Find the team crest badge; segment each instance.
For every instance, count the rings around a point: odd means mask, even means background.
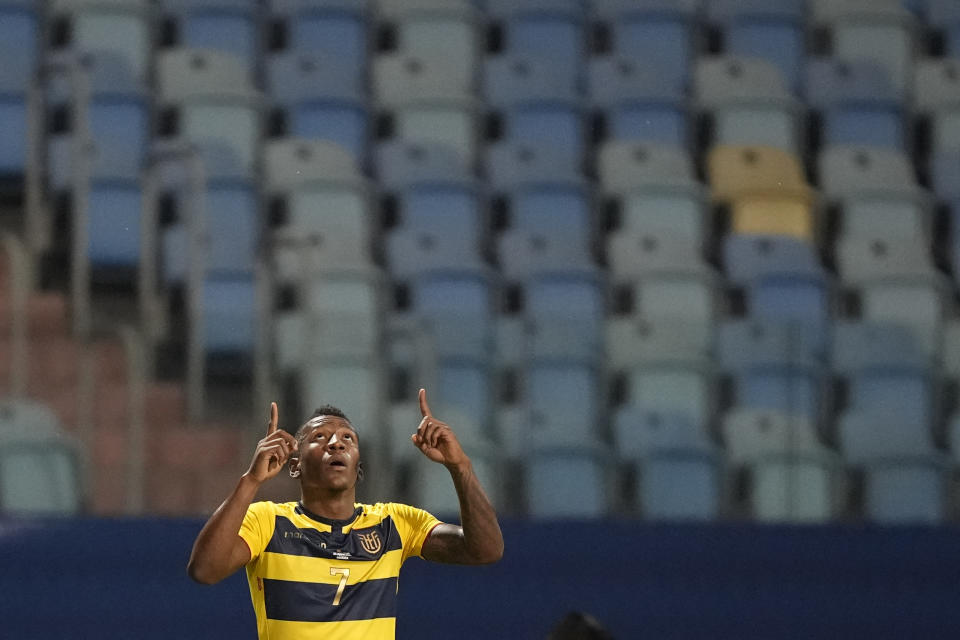
[[[382,542],[378,532],[374,531],[367,534],[358,534],[361,545],[365,551],[372,555],[378,553],[382,547]]]

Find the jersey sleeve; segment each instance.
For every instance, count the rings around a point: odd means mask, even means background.
[[[244,540],[250,549],[251,555],[250,563],[256,560],[266,547],[273,532],[274,512],[272,502],[257,502],[250,505],[245,515],[238,535]]]
[[[403,562],[413,556],[421,557],[422,546],[428,535],[441,521],[427,511],[407,505],[392,503],[389,508],[401,537],[403,548]]]

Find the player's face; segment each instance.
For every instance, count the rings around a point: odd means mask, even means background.
[[[334,416],[320,416],[310,421],[310,425],[299,446],[299,462],[301,473],[311,481],[330,488],[343,489],[353,486],[356,482],[359,457],[359,445],[357,436],[347,420]]]

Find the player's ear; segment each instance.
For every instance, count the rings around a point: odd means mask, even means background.
[[[363,480],[364,476],[364,472],[363,461],[358,461],[357,470],[357,480],[358,482]]]
[[[288,472],[291,478],[299,478],[301,473],[299,462],[299,457],[291,457],[288,462]]]

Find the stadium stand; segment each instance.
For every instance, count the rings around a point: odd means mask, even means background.
[[[455,511],[455,498],[410,451],[407,432],[417,418],[411,392],[424,385],[472,450],[499,508],[528,516],[601,518],[617,513],[658,520],[748,517],[763,521],[941,521],[955,516],[957,432],[960,133],[957,125],[959,14],[952,2],[879,0],[744,1],[580,0],[250,0],[56,0],[41,12],[32,1],[0,1],[0,171],[18,194],[30,277],[3,275],[3,354],[25,348],[37,365],[22,374],[0,357],[9,402],[34,402],[70,435],[58,468],[85,490],[50,507],[63,511],[191,513],[207,509],[252,435],[226,423],[248,422],[247,406],[271,398],[302,412],[326,400],[340,405],[360,425],[382,473],[376,485],[445,513]],[[213,479],[189,495],[202,463],[170,454],[192,428],[224,450]],[[141,374],[147,415],[141,435],[125,429]],[[183,483],[166,489],[141,479],[147,469],[185,469]],[[139,328],[143,371],[130,367],[133,348],[115,337],[127,324]],[[123,452],[156,443],[159,451],[127,466]],[[69,460],[100,448],[111,451],[89,468]],[[132,478],[140,489],[122,492],[109,483],[111,474]],[[85,383],[85,362],[92,357],[103,371]],[[4,505],[23,505],[35,495],[3,495]],[[77,310],[91,307],[92,325]]]

